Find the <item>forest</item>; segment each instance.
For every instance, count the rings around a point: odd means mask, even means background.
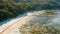
[[[58,0],[0,0],[0,21],[6,20],[6,19],[10,18],[14,18],[19,15],[24,13],[25,12],[34,11],[47,10],[59,10],[60,8],[60,1]]]

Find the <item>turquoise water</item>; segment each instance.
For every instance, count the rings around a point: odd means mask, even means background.
[[[0,26],[9,22],[13,20],[21,17],[23,15],[20,15],[15,18],[10,18],[5,20],[1,22],[0,21]]]
[[[10,18],[5,20],[1,22],[0,21],[0,26],[8,22],[14,18]]]
[[[26,13],[19,15],[18,16],[14,18],[10,18],[5,20],[1,22],[0,21],[0,26],[4,24],[11,22],[9,21],[14,21],[15,19],[19,19],[20,17],[25,16],[28,14]]]
[[[58,9],[57,11],[56,14],[53,15],[48,15],[48,14],[46,15],[46,14],[39,14],[39,15],[34,15],[34,16],[30,17],[30,22],[36,22],[41,24],[52,25],[53,24],[53,26],[59,26],[60,25],[60,11]],[[8,19],[2,22],[0,22],[0,25],[2,25],[14,19],[13,18]],[[26,14],[23,15],[21,15],[15,18],[20,18],[21,16],[26,16]],[[31,13],[33,13],[32,11]],[[37,11],[36,11],[37,12]],[[36,13],[37,14],[37,13]]]

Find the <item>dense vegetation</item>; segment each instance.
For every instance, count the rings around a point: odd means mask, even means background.
[[[60,9],[60,4],[59,0],[52,0],[54,1],[48,0],[50,1],[44,0],[0,0],[0,21],[4,20],[8,18],[12,18],[18,16],[16,15],[23,14],[25,12],[27,12],[33,10],[44,10],[42,9],[46,10],[50,10],[55,9],[53,10],[58,9]]]

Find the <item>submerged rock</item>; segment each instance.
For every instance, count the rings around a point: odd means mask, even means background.
[[[58,10],[45,10],[45,11],[43,11],[43,13],[41,14],[41,13],[39,13],[41,11],[35,12],[33,13],[33,15],[29,17],[25,24],[21,25],[21,27],[19,28],[20,30],[19,30],[22,34],[60,34],[60,30],[59,27],[58,27],[60,24],[59,23],[60,21],[59,22],[56,22],[58,19],[55,18],[58,18],[59,15],[60,14]],[[54,21],[56,19],[56,21]],[[55,25],[58,25],[58,26]],[[58,13],[59,13],[59,14]],[[60,17],[59,18],[60,18]],[[57,23],[58,23],[58,24]]]

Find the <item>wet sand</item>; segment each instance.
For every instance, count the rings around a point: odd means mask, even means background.
[[[13,21],[8,22],[5,24],[1,26],[0,27],[0,34],[20,34],[19,29],[20,26],[26,22],[29,17],[33,16],[33,13],[27,13],[27,16],[23,16],[19,18],[15,19],[11,20]],[[41,14],[44,13],[39,11],[38,14],[40,12]],[[37,13],[36,15],[38,15]],[[34,11],[34,13],[35,13],[35,12]]]

